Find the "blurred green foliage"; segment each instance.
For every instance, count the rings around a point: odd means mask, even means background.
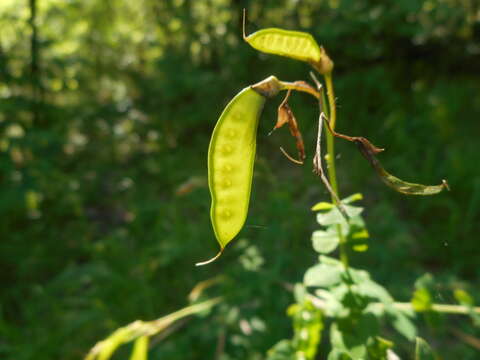
[[[398,300],[409,301],[414,280],[427,270],[435,275],[433,302],[455,302],[450,288],[466,288],[480,281],[478,242],[476,236],[480,230],[480,179],[477,165],[480,101],[480,4],[474,0],[402,0],[385,2],[362,0],[283,0],[279,1],[189,0],[1,0],[0,9],[0,229],[3,235],[0,244],[0,357],[8,359],[80,359],[95,342],[134,319],[153,319],[186,305],[188,291],[198,282],[225,272],[230,280],[223,287],[228,304],[222,305],[212,319],[195,319],[151,350],[150,359],[200,359],[216,357],[223,359],[260,359],[277,340],[291,337],[291,323],[284,311],[293,300],[282,284],[297,281],[316,260],[309,241],[316,224],[309,207],[328,196],[308,164],[300,169],[287,162],[277,150],[279,145],[291,144],[285,131],[266,138],[275,120],[275,102],[267,106],[260,129],[250,214],[241,236],[217,263],[205,268],[194,268],[193,263],[210,257],[217,249],[209,222],[209,194],[205,184],[208,138],[221,109],[238,90],[273,73],[287,80],[307,79],[308,68],[297,62],[257,53],[241,41],[241,8],[249,9],[248,31],[270,26],[309,31],[325,47],[336,64],[335,80],[338,99],[338,132],[366,136],[387,151],[380,156],[386,169],[405,179],[431,184],[447,177],[453,191],[430,198],[406,198],[383,186],[350,143],[338,143],[338,174],[341,194],[364,193],[365,217],[371,236],[368,253],[352,254],[352,264],[369,270]],[[475,359],[475,350],[449,335],[451,326],[478,336],[464,319],[452,318],[446,325],[440,318],[430,330],[436,350],[447,358]],[[313,155],[317,110],[309,97],[295,96],[291,102],[305,139],[310,160]]]

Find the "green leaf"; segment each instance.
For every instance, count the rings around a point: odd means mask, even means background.
[[[369,234],[365,226],[365,223],[360,214],[356,216],[351,217],[349,223],[347,244],[355,251],[359,252],[363,252],[368,250],[368,242]]]
[[[332,348],[338,349],[340,352],[344,352],[353,359],[367,359],[367,344],[372,342],[378,332],[378,320],[371,314],[363,314],[358,318],[348,318],[336,321],[331,325],[330,332],[330,336]]]
[[[333,285],[337,284],[341,282],[341,275],[342,269],[338,267],[326,265],[327,264],[317,264],[306,271],[304,278],[304,282],[305,286],[325,287],[329,287]]]
[[[462,305],[467,307],[469,311],[469,314],[474,324],[474,326],[480,327],[480,315],[475,311],[474,306],[475,305],[473,297],[465,291],[461,289],[457,289],[454,291],[454,295],[457,301]]]
[[[369,246],[365,239],[362,239],[362,241],[358,243],[351,244],[353,250],[357,252],[364,252],[368,250]]]
[[[313,211],[329,210],[335,207],[335,205],[331,203],[327,202],[320,202],[316,204],[310,209]]]
[[[426,273],[416,280],[415,285],[416,290],[414,291],[413,296],[411,302],[413,307],[415,311],[420,312],[431,311],[433,303],[433,298],[431,294],[434,288],[434,280],[432,274]]]
[[[294,333],[294,337],[292,341],[292,344],[295,350],[296,358],[308,360],[312,360],[315,358],[323,327],[323,319],[322,312],[311,303],[312,302],[308,300],[300,304],[294,304],[298,306],[289,309],[289,315],[293,317]]]
[[[431,348],[426,341],[419,337],[416,338],[415,356],[415,360],[435,360],[435,357]]]
[[[348,225],[345,219],[340,212],[336,206],[329,211],[317,214],[317,221],[320,225],[327,226],[334,224],[341,224]],[[362,213],[363,209],[362,207],[351,206],[349,205],[344,205],[344,208],[350,218],[356,217]]]
[[[394,346],[393,342],[378,336],[377,336],[370,340],[367,347],[369,356],[368,359],[375,360],[388,360],[388,350]]]
[[[268,350],[267,355],[267,360],[294,360],[295,358],[295,350],[292,345],[292,341],[290,340],[285,339],[280,341],[276,344],[270,349]]]
[[[462,305],[467,306],[472,306],[474,305],[474,301],[471,295],[469,294],[465,291],[461,289],[457,289],[455,290],[454,291],[454,296],[457,301]]]
[[[415,288],[426,288],[432,291],[435,285],[435,281],[431,273],[425,273],[415,281]]]
[[[110,359],[112,355],[116,350],[116,349],[130,338],[132,331],[126,328],[119,328],[107,339],[102,342],[101,350],[98,354],[98,360],[106,360]]]
[[[358,252],[362,252],[367,251],[369,246],[368,243],[369,234],[366,228],[359,229],[355,229],[355,227],[351,226],[350,229],[350,233],[348,239],[348,244],[354,251]]]
[[[372,280],[368,279],[363,281],[357,285],[356,284],[357,289],[356,291],[363,296],[378,300],[379,301],[386,305],[390,305],[394,301],[392,297],[384,287],[377,283]]]
[[[349,312],[341,302],[340,296],[341,296],[349,290],[344,284],[336,287],[335,286],[336,294],[329,290],[319,289],[315,291],[315,295],[319,298],[324,301],[324,311],[326,316],[330,317],[335,318],[343,316],[347,316]],[[343,294],[338,294],[342,291],[343,289]]]
[[[337,267],[343,270],[344,268],[342,263],[338,259],[331,257],[323,255],[320,255],[319,258],[320,263],[331,266]]]
[[[212,299],[191,305],[152,321],[146,322],[138,320],[114,331],[110,336],[103,340],[98,342],[89,352],[84,360],[108,360],[120,345],[142,337],[150,336],[162,332],[175,322],[187,316],[200,313],[211,308],[216,305],[222,300],[220,296]],[[146,345],[143,340],[138,343],[139,348],[138,352],[141,353],[142,347]]]
[[[363,199],[363,195],[360,193],[355,193],[341,200],[342,203],[347,204],[357,201],[361,200]]]
[[[333,348],[329,354],[327,360],[352,360],[352,358],[344,351],[342,351],[336,348]]]
[[[406,338],[411,341],[416,337],[417,331],[416,327],[413,322],[409,319],[405,313],[399,310],[392,307],[387,308],[388,315],[392,318],[392,324],[395,329]]]
[[[140,336],[135,342],[134,346],[130,360],[147,360],[148,355],[148,344],[149,340],[148,336]]]
[[[294,297],[296,302],[299,303],[303,303],[306,297],[307,293],[307,291],[304,284],[300,283],[296,283],[294,286]]]
[[[351,236],[353,240],[360,239],[358,240],[363,239],[369,238],[369,234],[367,230],[365,229],[360,229],[362,230],[354,231]]]
[[[368,281],[370,280],[370,276],[368,272],[364,270],[360,270],[349,267],[348,270],[343,273],[343,278],[346,283],[353,284],[360,284],[364,282],[364,281]]]
[[[423,312],[432,310],[433,301],[430,292],[425,288],[421,288],[416,290],[415,289],[411,302],[413,307],[415,311],[419,312]]]
[[[335,229],[331,229],[330,228],[326,231],[321,230],[313,232],[312,237],[312,241],[314,250],[318,252],[323,254],[327,254],[333,251],[337,248],[339,243],[339,239],[338,234]]]

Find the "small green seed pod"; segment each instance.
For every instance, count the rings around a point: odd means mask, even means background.
[[[244,40],[250,44],[254,48],[262,52],[274,54],[312,63],[319,63],[322,56],[322,51],[313,37],[309,33],[295,31],[291,31],[275,28],[266,28],[268,29],[263,29],[244,37]]]
[[[329,74],[333,70],[334,64],[325,51],[316,41],[311,34],[305,32],[293,31],[276,28],[270,28],[262,29],[246,36],[245,31],[246,13],[244,9],[243,20],[243,39],[251,46],[257,50],[263,52],[291,58],[302,61],[308,62],[312,66],[321,74]]]

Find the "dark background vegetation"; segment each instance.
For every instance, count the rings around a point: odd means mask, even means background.
[[[258,53],[241,40],[241,8],[249,9],[248,32],[272,26],[311,32],[336,62],[334,78],[338,100],[338,131],[352,135],[363,135],[387,150],[380,156],[387,170],[406,180],[435,184],[446,177],[453,191],[433,197],[405,197],[383,186],[351,143],[338,143],[338,176],[342,196],[361,191],[371,240],[368,253],[352,255],[352,265],[372,271],[374,279],[385,285],[399,301],[409,301],[416,278],[427,271],[436,276],[438,302],[454,303],[451,288],[475,289],[477,301],[480,275],[478,243],[480,200],[479,154],[480,80],[480,3],[475,0],[296,0],[268,1],[188,0],[1,0],[0,9],[0,359],[80,359],[93,344],[118,327],[137,319],[153,319],[186,305],[188,292],[198,282],[223,273],[229,280],[221,288],[229,303],[202,319],[194,319],[152,348],[151,359],[210,359],[223,352],[217,359],[259,359],[271,345],[291,334],[291,324],[284,311],[293,300],[281,283],[300,281],[306,268],[317,260],[310,243],[310,233],[318,227],[309,207],[328,197],[322,184],[310,171],[318,109],[310,97],[295,94],[291,103],[306,141],[308,159],[302,168],[287,161],[277,149],[281,144],[294,153],[294,145],[284,128],[268,138],[280,98],[268,103],[260,127],[252,200],[247,222],[238,239],[217,263],[198,269],[192,264],[210,257],[218,250],[209,221],[210,196],[206,185],[206,158],[210,133],[223,107],[240,89],[273,74],[284,80],[308,80],[308,66],[300,62]],[[449,334],[452,327],[477,336],[467,318],[449,317],[430,325],[419,319],[423,334],[446,359],[477,359],[475,350]]]

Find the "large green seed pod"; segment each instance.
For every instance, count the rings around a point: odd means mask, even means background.
[[[221,249],[220,254],[226,245],[236,236],[243,226],[247,217],[251,188],[256,147],[256,136],[259,118],[266,98],[251,87],[244,89],[231,100],[222,113],[214,129],[209,147],[208,158],[208,181],[212,199],[211,208],[211,220],[214,232]],[[218,256],[206,262],[197,264],[202,265],[216,259]]]

